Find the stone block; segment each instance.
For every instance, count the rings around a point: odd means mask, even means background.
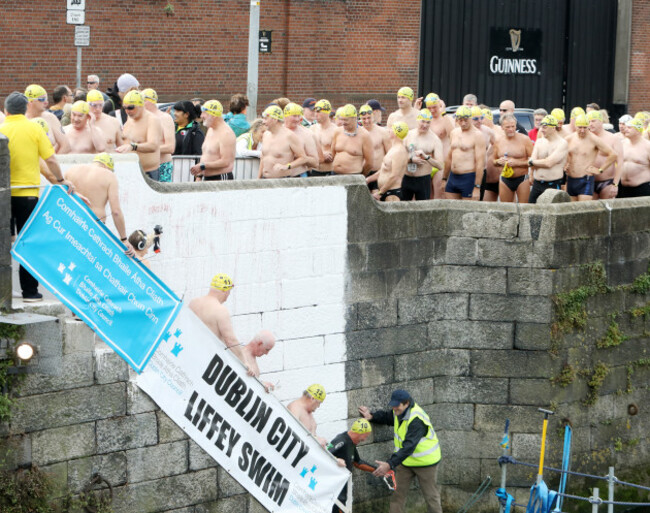
[[[207,468],[217,467],[218,466],[217,462],[196,443],[192,440],[189,440],[189,469],[192,471],[201,470]]]
[[[95,475],[100,475],[113,486],[119,486],[127,483],[127,460],[125,452],[115,452],[107,454],[76,459],[68,461],[68,487],[72,493],[77,493],[83,490],[90,482]]]
[[[569,194],[562,190],[548,189],[542,193],[537,200],[537,204],[542,205],[562,203],[570,203],[571,201]]]
[[[414,325],[374,330],[365,330],[352,332],[347,334],[347,351],[349,360],[369,358],[388,355],[406,353],[424,350],[427,346],[427,333],[426,326],[422,325]]]
[[[125,360],[120,357],[112,349],[100,347],[95,350],[95,373],[96,379],[99,384],[113,383],[128,380],[128,365]]]
[[[491,430],[489,431],[481,426],[481,431],[467,430],[439,430],[438,435],[445,460],[450,462],[455,461],[461,458],[487,458],[491,457],[498,458],[501,454],[501,449],[498,443],[501,441],[503,433],[503,424],[500,433]]]
[[[155,446],[149,447],[138,448],[126,451],[128,475],[128,483],[134,483],[152,480],[184,473],[188,470],[188,444],[186,440],[164,444],[160,444]]]
[[[63,326],[63,350],[64,354],[73,354],[83,352],[91,353],[94,348],[94,342],[95,338],[94,333],[84,322],[78,319],[70,318],[66,318],[62,320]]]
[[[246,493],[246,490],[222,467],[217,467],[218,485],[218,497],[221,498],[229,497]]]
[[[552,314],[552,303],[550,297],[540,296],[523,296],[487,294],[471,294],[469,302],[469,319],[476,320],[511,321],[532,322],[540,322],[538,323],[550,322]]]
[[[535,405],[539,404],[541,398],[552,398],[554,389],[550,379],[544,379],[512,378],[510,381],[510,403],[514,405]]]
[[[366,265],[368,270],[390,269],[394,269],[398,267],[399,259],[399,245],[394,242],[378,242],[376,243],[369,243],[366,248],[367,254],[367,261]]]
[[[357,329],[361,330],[366,329],[383,328],[397,325],[397,299],[385,299],[378,301],[371,302],[357,303]]]
[[[141,413],[158,410],[159,408],[153,400],[137,385],[133,382],[127,382],[127,414],[131,415]]]
[[[11,470],[30,465],[32,461],[32,443],[31,436],[27,435],[17,435],[4,437],[0,434],[0,464],[0,471],[7,470]]]
[[[386,284],[388,298],[396,297],[411,296],[417,294],[417,284],[418,275],[417,269],[413,268],[407,268],[405,269],[399,269],[385,270],[384,273]]]
[[[518,432],[533,433],[538,432],[541,426],[541,414],[537,415],[535,409],[527,406],[501,405],[494,404],[490,405],[477,404],[475,410],[475,427],[484,431],[493,431],[502,433],[505,423],[505,419],[510,419],[511,430]],[[539,407],[543,407],[548,409],[548,402],[540,401]]]
[[[516,206],[512,204],[498,204],[497,208],[493,205],[489,205],[489,210],[480,211],[473,205],[459,205],[448,212],[449,235],[453,236],[470,237],[492,239],[511,239],[517,237],[519,219]]]
[[[443,263],[447,247],[447,240],[444,238],[424,238],[426,239],[404,240],[400,241],[399,246],[399,267],[403,268],[414,267],[430,266]]]
[[[509,268],[516,267],[546,267],[550,258],[544,252],[538,251],[535,245],[532,241],[523,241],[519,238],[514,240],[506,240],[482,239],[478,241],[478,259],[477,264],[485,266],[505,266]]]
[[[445,262],[449,264],[464,265],[475,265],[478,261],[478,239],[460,236],[454,236],[448,238],[446,246]]]
[[[419,282],[418,294],[429,294],[443,292],[461,292],[506,293],[506,268],[496,268],[465,266],[444,265],[440,266],[421,268]]]
[[[436,430],[464,431],[473,429],[474,421],[474,406],[471,404],[445,403],[439,403],[431,405],[421,405],[424,410],[429,414],[432,424]]]
[[[376,386],[394,382],[394,360],[392,356],[385,356],[387,357],[371,358],[360,360],[361,386],[364,388]]]
[[[451,348],[468,349],[512,349],[513,343],[514,322],[491,322],[460,320],[440,320],[428,324],[428,334],[434,348],[439,346]]]
[[[361,362],[364,360],[353,360],[345,362],[345,382],[346,390],[358,389],[362,387],[361,366]]]
[[[367,244],[353,244],[351,243],[347,245],[347,266],[349,271],[367,271],[366,261],[367,263]]]
[[[611,242],[610,251],[611,261],[629,261],[643,259],[650,257],[650,232],[646,231],[639,231],[639,232],[620,234],[613,233],[611,236]]]
[[[344,333],[325,335],[324,342],[324,360],[326,364],[344,362],[347,357],[346,353],[347,349],[345,336]]]
[[[64,355],[59,359],[60,365],[51,372],[29,374],[20,389],[20,395],[25,396],[74,388],[78,388],[91,386],[94,381],[92,353],[77,353],[73,354]]]
[[[615,201],[608,202],[612,209],[611,214],[611,230],[613,234],[619,234],[639,232],[647,230],[647,220],[650,213],[650,208],[645,198],[636,198],[632,199],[627,199],[623,202]]]
[[[531,323],[517,322],[515,330],[515,341],[514,345],[515,349],[528,350],[548,350],[551,346],[551,329],[550,324]]]
[[[560,267],[568,264],[573,265],[579,265],[586,264],[598,261],[607,261],[607,248],[608,244],[607,237],[595,237],[593,238],[587,238],[568,240],[556,240],[552,245],[552,251],[550,260],[548,262],[551,267]]]
[[[100,454],[104,453],[148,446],[158,443],[156,414],[152,412],[141,414],[98,421],[96,429],[97,433],[97,452]]]
[[[346,284],[345,294],[346,302],[351,303],[366,301],[380,300],[387,297],[387,288],[384,273],[380,271],[366,271],[356,272],[352,271],[349,274]]]
[[[471,352],[471,371],[473,376],[488,377],[519,378],[548,378],[554,374],[559,366],[559,362],[551,359],[551,355],[546,351],[527,351],[512,349],[510,350],[475,350]]]
[[[467,319],[468,314],[469,294],[442,293],[436,294],[402,298],[398,302],[398,322],[401,324],[410,324],[434,321],[435,320],[450,319],[463,320]]]
[[[51,465],[41,466],[40,469],[47,477],[50,485],[50,490],[49,497],[54,498],[52,499],[63,497],[67,494],[67,490],[68,470],[66,462],[62,462]]]
[[[30,341],[38,345],[38,354],[40,359],[47,358],[61,358],[63,354],[63,343],[62,326],[58,319],[53,318],[53,320],[28,324],[24,324],[24,335],[23,339]]]
[[[554,291],[554,280],[557,270],[549,269],[541,269],[510,267],[507,272],[507,278],[508,284],[507,289],[509,294],[520,295],[542,295],[540,296],[551,295]]]
[[[610,262],[607,268],[608,274],[608,283],[613,286],[632,284],[636,278],[647,271],[650,259],[641,259],[639,260],[633,260],[625,262]]]
[[[61,426],[70,425],[126,414],[126,395],[124,382],[106,385],[88,387],[38,395],[21,398],[19,402],[20,406],[16,410],[11,423],[13,431],[26,432]]]
[[[508,379],[490,378],[452,377],[435,377],[433,380],[435,402],[462,403],[508,404]]]
[[[230,497],[221,498],[219,500],[194,506],[194,513],[242,513],[247,512],[247,504],[248,496],[243,494]]]
[[[32,434],[32,459],[34,464],[41,466],[90,455],[94,453],[95,447],[95,428],[94,423],[87,423],[77,425],[60,427],[41,431]]]
[[[385,240],[408,239],[416,237],[416,222],[418,219],[409,211],[392,211],[390,212],[382,212],[379,217],[379,240]]]
[[[395,356],[395,376],[397,381],[405,381],[440,376],[465,376],[469,375],[470,365],[470,351],[457,349],[436,349],[432,350]]]
[[[432,387],[432,379],[421,380],[408,382],[401,382],[373,387],[353,390],[349,390],[347,394],[348,400],[348,418],[358,418],[358,408],[361,406],[367,406],[372,410],[386,410],[392,391],[396,389],[407,389],[417,404],[433,404],[435,392]]]
[[[159,410],[156,413],[158,432],[159,443],[167,443],[179,440],[184,440],[188,438],[188,435],[169,418],[164,412]]]
[[[178,508],[211,501],[217,499],[217,486],[216,469],[209,469],[201,471],[123,486],[114,490],[113,509],[115,513],[131,513],[135,511],[139,513],[149,513]]]

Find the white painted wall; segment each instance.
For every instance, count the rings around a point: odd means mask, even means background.
[[[163,226],[162,251],[150,259],[152,270],[185,301],[207,293],[212,276],[220,272],[228,273],[236,283],[228,302],[237,335],[242,343],[247,343],[260,328],[270,329],[278,339],[275,349],[259,361],[263,379],[278,384],[276,395],[285,403],[297,397],[310,383],[322,383],[327,392],[327,398],[315,415],[319,425],[318,434],[329,439],[346,428],[347,402],[345,391],[345,320],[344,287],[347,240],[347,199],[345,187],[339,186],[207,191],[202,184],[195,184],[196,192],[160,193],[151,189],[142,176],[135,155],[113,155],[116,161],[116,172],[120,185],[120,197],[128,234],[138,228],[150,233],[156,223]],[[72,164],[91,161],[90,155],[56,156],[64,170]]]

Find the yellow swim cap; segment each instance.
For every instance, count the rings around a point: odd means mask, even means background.
[[[590,121],[593,119],[600,120],[598,121],[603,121],[603,116],[601,112],[597,110],[593,110],[588,113],[587,114],[587,120]]]
[[[455,118],[468,118],[472,116],[472,113],[470,108],[466,106],[461,106],[456,110],[455,114]]]
[[[424,102],[426,107],[432,106],[437,104],[439,101],[439,96],[435,93],[430,93],[426,95]]]
[[[491,110],[487,108],[481,110],[484,118],[486,118],[490,120],[493,120],[493,114]]]
[[[97,162],[104,165],[109,169],[112,171],[114,170],[114,160],[111,155],[105,152],[98,154],[94,157],[93,162]]]
[[[352,117],[356,118],[357,116],[357,110],[355,106],[351,104],[347,104],[340,109],[339,117],[342,118],[352,118]]]
[[[145,100],[155,104],[156,103],[158,102],[158,96],[155,90],[151,89],[152,88],[147,88],[142,91],[142,94]]]
[[[269,117],[277,120],[281,122],[284,120],[284,115],[282,110],[279,106],[275,105],[269,105],[264,111],[262,115],[263,118]]]
[[[368,420],[360,418],[355,421],[351,426],[350,431],[360,434],[370,433],[372,430],[370,422]]]
[[[234,284],[231,279],[229,275],[221,273],[223,274],[218,274],[213,277],[210,286],[215,289],[223,291],[227,291],[233,288]]]
[[[71,108],[71,112],[75,112],[79,113],[84,114],[84,115],[89,113],[89,107],[88,103],[82,100],[79,100],[73,104]]]
[[[427,109],[421,109],[418,114],[417,119],[417,120],[421,120],[428,121],[432,119],[432,115],[430,111]]]
[[[142,95],[143,94],[136,90],[130,90],[124,97],[122,102],[124,106],[125,105],[144,106],[144,99]]]
[[[483,118],[483,113],[479,106],[472,106],[471,109],[471,116],[472,118],[477,117]]]
[[[104,100],[103,96],[101,92],[97,90],[89,90],[87,94],[86,100],[88,103],[95,102],[104,102]]]
[[[574,118],[575,120],[575,126],[578,127],[588,127],[589,125],[586,115],[582,114],[580,114]]]
[[[207,113],[212,116],[217,117],[222,117],[223,113],[223,107],[221,103],[217,100],[209,100],[203,104],[201,108],[202,111]]]
[[[644,124],[642,119],[634,118],[629,120],[625,123],[625,126],[633,128],[640,132],[643,132],[644,128]]]
[[[552,115],[547,115],[542,119],[541,124],[541,125],[546,126],[556,127],[558,126],[558,122],[556,118]]]
[[[570,117],[571,119],[575,119],[576,118],[580,115],[585,115],[585,110],[580,107],[575,107],[571,110]]]
[[[647,113],[643,111],[640,111],[635,114],[634,119],[639,119],[643,121],[644,121],[649,118],[648,117]]]
[[[414,91],[409,87],[403,87],[398,90],[397,95],[398,96],[406,97],[407,98],[412,101],[413,101],[414,97]]]
[[[36,100],[43,96],[47,96],[47,92],[44,88],[39,85],[35,84],[30,84],[26,89],[24,94],[28,99],[30,101]]]
[[[565,119],[565,114],[563,110],[559,108],[554,108],[551,112],[551,116],[553,116],[556,120],[557,121],[564,121]]]
[[[314,107],[314,109],[318,111],[319,110],[327,112],[331,112],[332,109],[331,104],[328,100],[324,99],[320,99],[322,100],[317,101]]]
[[[309,395],[313,398],[320,402],[324,401],[326,397],[326,393],[324,387],[319,384],[311,384],[306,390]]]
[[[44,131],[47,135],[49,133],[50,129],[49,125],[45,119],[38,117],[36,118],[32,118],[31,121],[39,125]]]
[[[340,107],[336,110],[334,118],[340,118],[342,117],[341,114],[343,111],[343,107]]]
[[[403,140],[407,135],[409,131],[408,125],[404,122],[400,121],[398,122],[397,122],[392,125],[392,129],[395,134],[399,139]]]
[[[370,105],[364,104],[366,105],[361,106],[359,110],[359,115],[372,114],[372,107],[368,106]]]
[[[299,105],[296,103],[291,102],[286,105],[284,109],[284,115],[285,117],[294,115],[301,116],[302,116],[303,112],[303,108]]]

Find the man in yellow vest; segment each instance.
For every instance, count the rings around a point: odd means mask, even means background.
[[[395,470],[396,490],[391,497],[389,513],[404,513],[404,507],[412,478],[417,476],[429,513],[442,513],[439,491],[437,485],[438,464],[441,459],[441,452],[437,436],[427,413],[415,402],[406,390],[395,390],[392,394],[389,406],[392,410],[376,411],[372,412],[365,406],[360,406],[359,411],[362,416],[373,423],[394,425],[394,452],[387,461],[376,461],[377,467],[373,474],[380,477],[390,470]]]

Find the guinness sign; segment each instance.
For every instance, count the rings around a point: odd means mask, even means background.
[[[542,38],[542,32],[538,29],[532,30],[512,28],[490,28],[490,38],[489,69],[492,74],[513,74],[541,75],[540,63]]]

